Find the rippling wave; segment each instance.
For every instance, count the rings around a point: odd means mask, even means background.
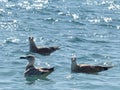
[[[0,89],[10,90],[17,89],[23,90],[30,89],[35,90],[42,89],[46,90],[50,89],[55,90],[83,90],[81,89],[88,90],[119,90],[120,86],[119,75],[120,77],[120,72],[119,68],[120,64],[119,58],[120,58],[119,52],[120,54],[120,20],[119,16],[120,12],[120,0],[0,0],[0,63]],[[25,55],[29,54],[35,55],[36,59],[35,65],[38,66],[48,67],[55,66],[55,71],[45,79],[37,79],[32,82],[25,79],[23,75],[27,61],[25,60],[20,60],[19,57]],[[77,56],[77,63],[84,63],[96,65],[111,65],[115,67],[107,71],[99,73],[95,75],[78,73],[71,73],[71,58],[73,54]],[[61,49],[49,56],[42,56],[38,54],[30,53],[29,50],[29,44],[28,37],[33,36],[37,45],[44,46],[60,46]]]

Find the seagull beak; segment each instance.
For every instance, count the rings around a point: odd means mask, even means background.
[[[20,59],[26,59],[26,57],[20,57]]]
[[[60,46],[57,46],[54,48],[59,49],[60,49]]]

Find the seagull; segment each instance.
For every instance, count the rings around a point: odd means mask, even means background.
[[[60,49],[58,46],[47,47],[43,47],[41,46],[37,47],[34,41],[34,38],[33,37],[29,37],[29,48],[30,52],[38,53],[42,55],[49,55],[53,52]]]
[[[27,65],[24,73],[25,77],[30,77],[28,76],[32,77],[30,76],[42,77],[46,77],[51,73],[54,71],[54,67],[50,68],[36,68],[34,65],[35,61],[35,57],[31,55],[28,55],[24,57],[20,57],[20,59],[27,59],[28,60],[28,64]]]
[[[97,73],[103,71],[105,71],[111,68],[113,67],[111,66],[103,66],[95,65],[97,66],[93,65],[85,64],[79,64],[79,66],[76,62],[76,57],[72,57],[71,60],[71,72],[78,73],[83,73],[92,74]]]

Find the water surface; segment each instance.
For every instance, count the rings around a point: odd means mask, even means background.
[[[0,0],[0,59],[1,63],[0,64],[0,90],[48,90],[48,89],[55,90],[88,90],[119,90],[120,88],[120,28],[120,16],[119,18],[120,10],[120,0]],[[49,46],[53,46],[57,45],[61,47],[60,50],[53,53],[49,56],[42,56],[38,54],[34,54],[36,58],[36,66],[50,67],[55,66],[55,71],[45,79],[40,79],[33,81],[27,81],[24,77],[23,73],[27,62],[26,60],[20,60],[19,57],[23,55],[27,55],[29,52],[28,36],[33,36],[37,45]],[[98,75],[84,74],[80,73],[80,74],[71,73],[70,68],[71,61],[70,59],[73,54],[77,56],[77,63],[87,63],[97,65],[114,65],[115,67],[107,71],[96,74]]]

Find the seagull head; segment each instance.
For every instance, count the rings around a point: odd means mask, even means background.
[[[28,56],[20,57],[20,59],[27,59],[29,63],[34,63],[35,59],[36,58],[32,55],[26,55]]]
[[[72,62],[76,62],[76,56],[74,56],[76,55],[72,56],[71,60]]]

